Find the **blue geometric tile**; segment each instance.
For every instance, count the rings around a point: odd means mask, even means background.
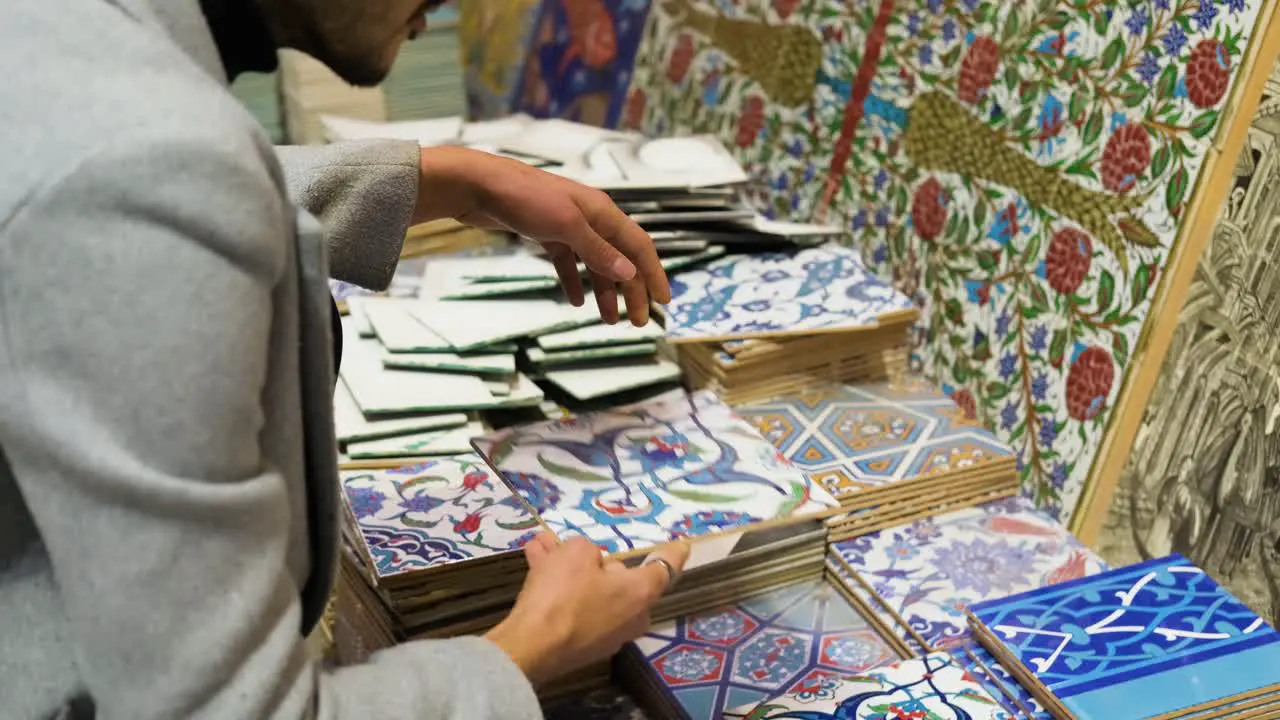
[[[1173,555],[1098,575],[971,606],[970,611],[1016,660],[1080,718],[1147,716],[1158,715],[1215,700],[1220,700],[1276,683],[1280,666],[1280,634],[1182,555]]]

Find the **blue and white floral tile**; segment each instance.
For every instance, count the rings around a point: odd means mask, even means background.
[[[948,655],[938,653],[884,667],[870,672],[826,678],[819,682],[809,683],[752,707],[738,708],[724,715],[725,720],[855,720],[1009,720],[1013,718],[998,700],[988,693],[980,682]]]
[[[766,521],[826,515],[839,507],[834,498],[783,457],[748,424],[711,393],[675,393],[632,406],[505,429],[472,443],[503,478],[562,539],[580,534],[611,553],[626,553],[678,539],[739,531]]]
[[[899,382],[828,386],[778,400],[741,407],[736,410],[783,453],[838,497],[852,496],[863,489],[885,487],[904,480],[972,471],[1004,462],[1011,477],[1015,471],[1013,452],[950,399],[924,380],[910,379]]]
[[[893,663],[901,659],[856,610],[824,581],[810,581],[793,585],[720,609],[684,617],[653,627],[649,633],[635,642],[635,648],[644,658],[658,683],[692,720],[719,720],[725,710],[760,701],[795,688],[811,686],[842,675],[861,672]]]
[[[1106,569],[1105,563],[1070,534],[1068,530],[1022,498],[1012,498],[939,516],[833,544],[831,549],[932,649],[944,648],[969,639],[965,610],[971,604],[1091,575]]]
[[[340,475],[344,498],[365,545],[363,549],[380,579],[467,561],[517,551],[541,530],[538,521],[476,454],[468,454],[387,470],[345,472]]]
[[[1179,554],[970,606],[973,620],[984,629],[978,636],[993,654],[1017,662],[1077,719],[1092,720],[1103,718],[1162,716],[1215,702],[1224,704],[1242,694],[1266,688],[1280,689],[1280,634],[1201,569]]]
[[[882,315],[913,309],[912,301],[867,271],[856,251],[831,244],[792,253],[769,253],[727,256],[696,270],[680,273],[671,278],[672,301],[665,306],[667,338],[675,342],[805,333],[821,329],[853,328],[875,324]]]

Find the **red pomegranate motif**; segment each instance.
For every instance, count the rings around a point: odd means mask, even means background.
[[[912,223],[918,235],[924,240],[931,241],[941,234],[947,220],[947,208],[948,198],[945,190],[936,178],[930,177],[917,188],[912,199],[911,214]]]
[[[779,18],[784,20],[794,13],[800,4],[800,0],[773,0],[773,7]]]
[[[983,36],[974,40],[962,61],[958,82],[958,93],[961,100],[971,104],[978,104],[983,98],[994,79],[1000,63],[1000,50],[998,45],[992,38]]]
[[[763,128],[765,120],[764,113],[764,103],[761,97],[753,95],[747,97],[744,102],[738,124],[736,143],[738,147],[747,147],[755,143],[758,135]]]
[[[1219,40],[1206,39],[1199,42],[1189,56],[1186,72],[1186,86],[1189,99],[1199,108],[1209,108],[1217,105],[1227,91],[1230,77],[1230,60],[1226,48]]]
[[[1101,159],[1102,183],[1108,190],[1120,194],[1130,191],[1147,168],[1151,160],[1150,139],[1144,127],[1136,123],[1130,123],[1119,127],[1108,140]]]
[[[694,42],[692,36],[687,33],[683,33],[679,36],[668,61],[667,74],[668,80],[675,85],[683,81],[689,70],[694,54]]]
[[[958,389],[952,393],[950,397],[963,412],[966,418],[972,420],[976,419],[977,415],[976,400],[970,391],[966,389]]]
[[[1066,383],[1066,397],[1068,413],[1074,419],[1082,421],[1090,420],[1097,416],[1104,406],[1113,384],[1115,375],[1115,369],[1111,354],[1107,350],[1094,346],[1086,349],[1080,353],[1070,367]]]
[[[1087,234],[1077,228],[1069,227],[1055,231],[1048,249],[1045,261],[1045,275],[1050,286],[1057,292],[1063,295],[1071,295],[1077,291],[1090,270],[1092,255],[1092,242]]]
[[[631,93],[627,100],[624,115],[624,122],[628,128],[639,128],[642,124],[647,102],[647,97],[645,93],[642,89],[636,88]]]

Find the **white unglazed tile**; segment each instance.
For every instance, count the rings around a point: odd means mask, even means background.
[[[575,398],[583,401],[650,385],[678,380],[681,376],[681,369],[676,363],[663,359],[635,362],[620,362],[616,365],[566,370],[551,370],[546,373],[546,380],[560,388]]]
[[[478,409],[493,407],[496,401],[481,379],[475,376],[421,371],[404,371],[385,368],[381,362],[381,347],[376,341],[359,339],[352,331],[344,341],[344,356],[340,373],[357,404],[365,415],[389,415],[405,413]]]
[[[367,303],[364,307],[365,314],[382,346],[390,352],[408,353],[423,352],[452,352],[454,347],[418,320],[410,311],[419,301],[415,299],[398,299],[380,298]]]
[[[536,336],[546,333],[578,327],[598,320],[599,315],[595,305],[588,303],[578,307],[552,300],[475,300],[471,301],[421,301],[410,311],[412,315],[459,351],[463,351],[516,338]]]
[[[348,314],[360,337],[365,338],[377,337],[372,325],[369,321],[366,313],[364,309],[364,302],[365,298],[361,296],[353,296],[346,301]]]
[[[473,421],[459,427],[436,431],[423,432],[400,436],[350,444],[347,449],[347,454],[352,460],[455,455],[470,452],[472,439],[483,435],[486,429],[482,423]]]
[[[660,325],[652,321],[641,327],[637,327],[626,321],[621,321],[612,325],[598,324],[562,332],[551,333],[539,336],[536,340],[539,347],[548,352],[587,347],[654,341],[662,337],[664,333]]]
[[[383,366],[394,369],[440,371],[449,371],[480,374],[499,374],[510,375],[516,372],[516,362],[514,354],[459,355],[454,353],[388,353],[383,356]]]
[[[344,381],[340,380],[335,388],[334,412],[337,441],[343,444],[380,439],[465,425],[468,419],[465,413],[449,413],[387,419],[367,419],[350,393]]]
[[[526,352],[529,361],[535,365],[549,367],[587,361],[648,356],[654,355],[657,351],[657,344],[651,342],[565,350],[548,353],[540,348],[529,348]]]

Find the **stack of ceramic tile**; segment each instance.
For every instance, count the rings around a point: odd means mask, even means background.
[[[773,695],[763,702],[749,703],[732,709],[722,714],[723,720],[824,719],[940,720],[947,718],[970,720],[1010,720],[1014,716],[956,659],[944,653],[935,653],[866,672],[817,675],[786,692]]]
[[[978,641],[1058,720],[1093,720],[1103,718],[1280,718],[1280,634],[1185,557],[1173,555],[1085,578],[968,606],[968,619]]]
[[[909,330],[917,315],[910,300],[868,272],[855,252],[831,243],[794,251],[725,256],[704,267],[677,272],[672,278],[672,302],[662,308],[667,341],[677,346],[681,362],[692,385],[713,389],[733,404],[802,391],[816,383],[885,379],[905,371]]]
[[[328,114],[371,121],[386,120],[385,96],[381,88],[359,88],[351,86],[318,61],[300,52],[285,50],[280,53],[279,75],[287,136],[291,144],[317,144],[326,141],[320,119],[322,115]]]
[[[466,110],[465,93],[457,27],[457,9],[446,6],[428,15],[428,31],[402,45],[389,74],[382,84],[386,100],[388,117],[392,120],[430,118],[463,115]]]
[[[1017,493],[1018,486],[1015,453],[928,382],[914,376],[904,376],[895,382],[819,385],[798,394],[736,408],[788,458],[835,496],[849,513],[828,520],[832,540],[840,540]]]
[[[440,638],[484,633],[502,620],[514,602],[527,570],[521,547],[541,530],[538,521],[478,457],[472,454],[438,459],[417,465],[367,472],[344,472],[341,479],[345,504],[343,528],[344,551],[340,562],[339,599],[335,629],[341,662],[358,662],[372,652],[406,640]],[[594,666],[559,679],[545,694],[553,695],[602,682],[608,668]]]
[[[719,720],[725,712],[745,705],[752,706],[778,694],[793,692],[840,677],[891,665],[904,657],[881,638],[872,625],[829,584],[819,579],[800,582],[708,611],[657,624],[619,656],[615,668],[619,679],[657,720]]]

